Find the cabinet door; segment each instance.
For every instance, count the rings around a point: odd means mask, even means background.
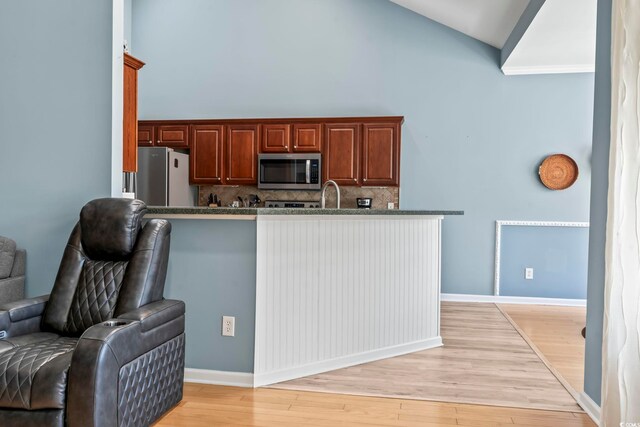
[[[154,145],[155,137],[155,127],[152,125],[147,125],[139,124],[137,133],[138,137],[138,146],[143,146],[150,147]]]
[[[223,156],[224,126],[218,125],[192,125],[191,130],[190,167],[190,182],[193,184],[221,184],[223,175]]]
[[[257,156],[260,139],[260,125],[229,125],[227,128],[227,141],[225,153],[225,177],[224,184],[235,185],[251,185],[257,183]]]
[[[323,149],[323,176],[324,180],[333,180],[340,185],[359,185],[360,181],[359,172],[360,136],[360,124],[327,124],[325,128],[325,143]]]
[[[137,123],[138,125],[137,114],[137,69],[128,65],[125,60],[123,72],[123,166],[123,172],[137,172],[137,155],[138,147],[137,140],[138,136]]]
[[[287,124],[268,124],[262,126],[262,140],[260,145],[262,153],[285,153],[290,151],[290,143],[291,127]]]
[[[293,152],[306,152],[321,153],[321,143],[322,139],[321,136],[322,124],[293,124]]]
[[[364,124],[363,129],[362,181],[362,185],[387,186],[396,186],[399,184],[400,138],[400,128],[399,124],[390,123],[388,124]]]
[[[155,146],[175,148],[189,148],[189,138],[188,140],[189,129],[189,125],[158,125],[156,128],[157,138]]]

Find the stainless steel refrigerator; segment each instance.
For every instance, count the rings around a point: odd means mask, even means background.
[[[149,206],[167,206],[190,207],[195,206],[196,186],[189,186],[189,155],[176,152],[170,148],[156,147],[140,147],[138,151],[138,165],[136,197],[144,202]]]

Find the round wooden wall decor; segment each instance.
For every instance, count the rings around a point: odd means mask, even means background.
[[[539,169],[539,175],[542,182],[546,187],[552,190],[563,190],[572,186],[576,181],[579,174],[579,170],[575,161],[569,156],[562,154],[556,154],[548,157],[544,160]]]

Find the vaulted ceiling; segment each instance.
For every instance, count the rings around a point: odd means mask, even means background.
[[[476,39],[502,50],[501,68],[505,74],[527,74],[593,72],[595,59],[596,0],[390,0],[397,4]]]
[[[495,47],[501,49],[530,0],[391,0],[391,1],[415,12]]]

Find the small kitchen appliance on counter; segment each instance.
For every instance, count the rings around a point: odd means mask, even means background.
[[[360,209],[371,209],[372,205],[372,198],[357,198],[357,207]]]
[[[320,201],[278,201],[268,200],[264,202],[266,208],[320,208]]]

